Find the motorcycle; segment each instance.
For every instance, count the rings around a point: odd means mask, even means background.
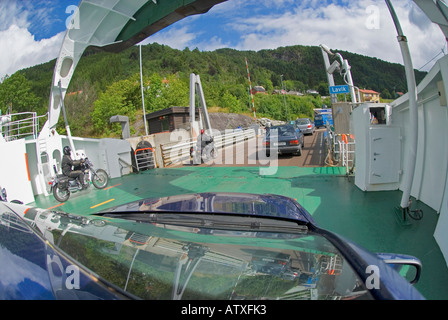
[[[7,193],[5,188],[1,188],[0,186],[0,201],[8,202],[7,201]]]
[[[2,188],[0,185],[0,201],[7,202],[8,202],[7,197],[7,193],[5,188]],[[12,200],[11,203],[23,204],[23,202],[19,200]]]
[[[190,158],[193,164],[199,164],[208,162],[208,161],[217,157],[217,150],[214,145],[214,141],[213,137],[204,135],[203,139],[198,139],[196,145],[190,148]]]
[[[50,192],[52,192],[56,200],[60,202],[64,202],[68,200],[70,196],[71,192],[77,192],[84,189],[82,185],[76,178],[70,178],[62,174],[57,174],[50,183]],[[84,173],[84,183],[87,187],[90,186],[90,181],[97,189],[102,189],[107,186],[109,177],[106,171],[102,169],[95,170],[91,161],[87,157],[83,163],[78,167],[73,168],[76,170],[82,170]]]

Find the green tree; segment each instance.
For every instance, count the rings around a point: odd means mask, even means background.
[[[317,90],[321,96],[327,96],[331,95],[329,93],[329,87],[327,83],[321,82],[319,85]]]
[[[381,98],[386,99],[391,99],[393,98],[391,94],[387,88],[385,90],[384,88],[382,92],[381,93]]]
[[[162,92],[165,99],[165,103],[164,107],[166,108],[176,106],[189,106],[189,79],[182,79],[176,74],[166,76],[162,83],[165,83],[164,88]]]
[[[149,83],[145,90],[145,103],[148,107],[146,112],[152,112],[175,106],[189,106],[189,88],[187,82],[181,79],[176,74],[172,74],[162,78],[160,74],[154,73],[149,79],[148,83]]]
[[[0,106],[2,114],[6,114],[9,110],[13,113],[29,112],[34,111],[40,113],[40,112],[44,113],[41,100],[35,96],[35,94],[31,92],[31,84],[22,73],[18,72],[9,77],[6,76],[0,86]]]
[[[107,136],[112,135],[119,136],[121,133],[121,129],[118,124],[110,124],[110,117],[117,115],[123,115],[128,116],[130,121],[135,120],[135,115],[136,107],[141,105],[140,100],[141,102],[140,87],[140,83],[134,79],[118,81],[109,86],[106,91],[100,94],[97,101],[94,104],[94,109],[92,113],[92,119],[94,130],[97,135]]]
[[[241,111],[240,102],[235,96],[227,92],[225,92],[221,99],[221,106],[222,108],[226,108],[232,113],[236,113],[240,111]]]

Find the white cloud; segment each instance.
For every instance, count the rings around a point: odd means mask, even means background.
[[[50,38],[46,39],[36,40],[34,36],[28,31],[32,23],[38,24],[40,28],[47,28],[49,24],[48,14],[52,11],[51,7],[46,6],[50,2],[46,1],[38,2],[40,7],[36,7],[37,3],[27,0],[21,1],[1,0],[0,6],[0,79],[7,75],[11,75],[21,69],[47,62],[57,57],[64,37],[64,33],[57,34]]]
[[[213,51],[222,48],[226,48],[230,47],[229,43],[225,43],[222,39],[216,36],[213,36],[212,38],[206,41],[203,41],[195,45],[195,47],[197,47],[204,51]]]
[[[48,290],[51,289],[45,279],[48,279],[48,274],[44,269],[40,268],[36,268],[36,266],[23,258],[13,254],[7,249],[3,247],[0,247],[0,258],[2,262],[6,263],[3,268],[0,268],[0,283],[1,287],[16,290],[16,288],[26,280],[30,281],[43,287]]]
[[[8,29],[10,25],[16,25],[20,27],[29,27],[28,16],[28,12],[24,8],[20,2],[14,1],[10,1],[6,0],[0,2],[0,31]]]
[[[228,47],[245,50],[273,49],[281,46],[300,45],[309,45],[316,46],[323,43],[334,49],[344,50],[373,57],[392,62],[402,63],[402,57],[396,37],[396,31],[389,12],[384,1],[362,0],[343,0],[335,4],[327,0],[278,0],[231,0],[215,6],[208,14],[193,16],[185,19],[143,41],[142,44],[157,42],[181,50],[186,47],[209,51],[224,47]],[[31,0],[18,1],[2,0],[0,4],[0,49],[0,78],[23,68],[46,62],[57,57],[64,34],[58,34],[48,39],[37,40],[29,31],[32,24],[36,25],[35,18],[43,28],[48,22],[44,8],[50,2],[46,0],[38,9]],[[394,6],[408,40],[415,68],[420,68],[440,52],[446,43],[440,28],[431,23],[416,5],[409,0],[394,0]],[[205,19],[209,24],[204,28],[199,19]],[[432,66],[433,62],[425,66],[426,71]]]
[[[273,49],[281,46],[300,45],[309,45],[316,46],[323,43],[332,48],[348,51],[401,64],[403,60],[397,39],[397,33],[390,14],[385,2],[365,0],[357,1],[345,1],[342,5],[316,0],[303,1],[299,3],[283,0],[284,13],[264,11],[264,14],[232,14],[230,2],[238,8],[237,12],[248,9],[244,7],[245,2],[237,0],[233,3],[231,0],[215,11],[222,15],[228,15],[229,21],[224,27],[232,29],[236,33],[240,34],[240,41],[234,47],[240,50],[250,50]],[[441,51],[445,44],[445,39],[438,26],[432,24],[419,8],[408,0],[396,0],[394,6],[404,32],[407,37],[415,68],[420,68]],[[268,2],[263,1],[259,5],[271,6]],[[431,63],[426,65],[425,70],[431,67]]]
[[[181,27],[174,27],[153,36],[145,43],[154,42],[162,43],[178,49],[189,47],[208,51],[223,47],[231,47],[241,50],[249,50],[274,49],[281,46],[302,45],[317,46],[322,43],[332,48],[374,57],[387,61],[402,64],[403,62],[395,28],[389,11],[384,1],[360,0],[348,0],[340,1],[336,4],[326,0],[306,0],[302,1],[286,0],[273,1],[269,0],[231,0],[216,6],[207,15],[218,18],[222,25],[217,22],[209,27],[206,33],[202,30],[195,34],[195,22],[199,17],[179,23]],[[394,6],[404,32],[407,37],[415,69],[425,66],[424,70],[428,70],[434,62],[427,64],[433,57],[440,53],[446,42],[444,37],[438,26],[432,24],[420,9],[409,0],[394,0]],[[232,34],[233,40],[223,40],[213,33],[215,28],[222,28]],[[211,39],[204,40],[203,34],[207,34]]]
[[[157,43],[167,45],[173,48],[177,49],[182,50],[186,47],[189,47],[192,42],[197,36],[192,32],[188,32],[189,27],[179,27],[181,28],[172,27],[166,31],[162,31],[155,34],[140,43],[143,45],[150,43]]]
[[[57,57],[64,37],[64,33],[60,33],[49,39],[43,39],[37,42],[35,38],[26,28],[15,25],[11,25],[7,30],[0,31],[0,54],[0,78],[3,78],[6,74],[10,75],[21,69],[47,62]]]

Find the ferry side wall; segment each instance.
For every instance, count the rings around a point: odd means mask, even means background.
[[[439,217],[434,236],[447,262],[448,262],[448,146],[448,110],[446,94],[448,90],[448,55],[440,59],[418,86],[418,140],[416,164],[411,192],[412,196],[428,205],[439,213]],[[404,175],[407,171],[407,163],[406,158],[409,154],[410,142],[407,138],[413,128],[409,128],[409,102],[406,94],[392,103],[393,110],[392,117],[393,124],[400,126],[402,137],[402,149],[401,166]],[[403,190],[403,179],[401,179],[400,190]]]
[[[21,139],[9,142],[0,142],[0,148],[1,152],[0,161],[0,187],[6,189],[8,201],[17,200],[27,203],[34,201],[33,191],[31,185],[31,177],[29,167],[29,161],[27,152],[25,139]]]

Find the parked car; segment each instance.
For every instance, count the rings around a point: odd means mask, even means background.
[[[280,154],[294,154],[301,155],[304,144],[304,138],[303,134],[300,129],[298,129],[291,125],[279,125],[277,126],[272,126],[266,131],[266,135],[263,141],[263,146],[267,155],[269,156],[272,150],[273,152],[274,150]]]
[[[308,118],[301,118],[296,120],[296,126],[305,134],[314,134],[315,130],[315,125],[313,121],[312,121]]]
[[[417,271],[411,281],[418,280],[421,264],[416,258],[383,253],[379,255],[373,254],[337,234],[320,228],[309,213],[296,201],[287,197],[269,194],[214,193],[209,192],[140,200],[111,208],[93,215],[85,216],[30,207],[18,204],[0,202],[0,271],[0,299],[186,299],[224,300],[231,299],[351,299],[424,299],[420,294],[400,273],[408,272],[412,266]]]

